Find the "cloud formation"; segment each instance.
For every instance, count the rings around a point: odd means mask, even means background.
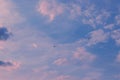
[[[109,34],[104,32],[102,29],[98,29],[98,30],[93,31],[88,34],[90,34],[89,38],[90,37],[88,40],[88,46],[97,44],[98,43],[104,42],[108,39],[109,35]]]
[[[62,14],[63,10],[62,5],[58,4],[56,0],[42,0],[39,2],[38,9],[37,7],[38,12],[45,16],[48,16],[50,21],[54,20],[55,17],[61,14]]]
[[[0,74],[0,78],[4,80],[42,80],[104,80],[108,79],[114,80],[111,75],[114,75],[114,72],[119,74],[119,69],[118,69],[112,65],[112,61],[114,56],[116,56],[116,60],[119,64],[120,60],[119,52],[118,55],[114,54],[120,47],[115,45],[114,41],[119,45],[120,43],[119,18],[116,14],[112,15],[107,11],[112,9],[105,9],[105,7],[101,9],[104,4],[99,4],[102,2],[107,0],[91,0],[93,1],[87,0],[31,0],[30,1],[24,0],[0,0],[0,11],[1,9],[0,16],[0,58],[2,59],[0,62],[0,69],[2,76]],[[28,18],[28,22],[15,26],[14,25],[21,21],[21,17],[18,11],[20,9],[21,13]],[[47,19],[51,22],[49,24],[43,23],[43,19],[38,18],[42,16],[49,18]],[[15,1],[15,2],[19,8],[18,9],[11,1]],[[42,15],[40,16],[35,12],[37,3],[37,12]],[[14,36],[9,40],[11,33],[12,32]],[[65,38],[67,42],[59,42]],[[17,62],[18,61],[22,62],[22,66]],[[8,59],[13,61],[3,61]],[[95,2],[99,2],[98,4],[94,4]],[[105,44],[99,44],[103,42]],[[12,28],[9,26],[14,26]],[[9,33],[9,30],[13,30],[11,31]],[[113,3],[112,6],[113,9]],[[15,69],[15,71],[12,70]],[[113,70],[108,70],[111,69]]]

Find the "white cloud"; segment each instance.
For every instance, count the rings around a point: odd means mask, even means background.
[[[88,46],[97,44],[98,43],[104,42],[108,39],[108,35],[110,34],[104,32],[102,29],[100,29],[90,32],[90,38],[88,40],[88,45],[87,43]]]
[[[116,24],[119,25],[120,25],[120,15],[116,15],[118,16],[115,16]]]

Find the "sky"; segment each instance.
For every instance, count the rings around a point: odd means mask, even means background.
[[[0,80],[120,80],[120,0],[0,0]]]

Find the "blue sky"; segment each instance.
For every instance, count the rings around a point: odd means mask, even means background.
[[[120,1],[118,0],[60,0],[0,0],[0,79],[5,80],[120,80],[120,23]]]

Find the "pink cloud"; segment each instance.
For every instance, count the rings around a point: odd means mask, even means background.
[[[88,52],[85,48],[81,47],[79,48],[78,48],[76,52],[75,52],[73,56],[74,56],[74,58],[79,60],[83,62],[91,62],[95,60],[96,56]]]
[[[35,43],[33,43],[32,46],[34,48],[38,48],[38,45]]]
[[[64,12],[64,15],[66,11],[67,12],[70,14],[68,15],[69,14],[66,15],[68,19],[68,17],[69,17],[73,19],[76,18],[76,17],[81,15],[82,13],[81,6],[77,5],[73,3],[71,4],[67,4],[65,5],[56,1],[57,0],[42,0],[41,2],[40,0],[38,7],[37,6],[37,11],[44,16],[50,17],[49,18],[49,20],[52,21],[54,20],[56,16],[62,15]]]
[[[40,1],[37,9],[39,13],[40,13],[45,16],[48,16],[50,21],[54,20],[55,17],[63,13],[63,10],[62,5],[58,4],[55,0],[49,0],[51,1],[47,0],[44,0]]]
[[[56,60],[55,59],[54,64],[55,64],[59,66],[60,65],[64,65],[68,63],[68,60],[65,58],[60,58]]]

